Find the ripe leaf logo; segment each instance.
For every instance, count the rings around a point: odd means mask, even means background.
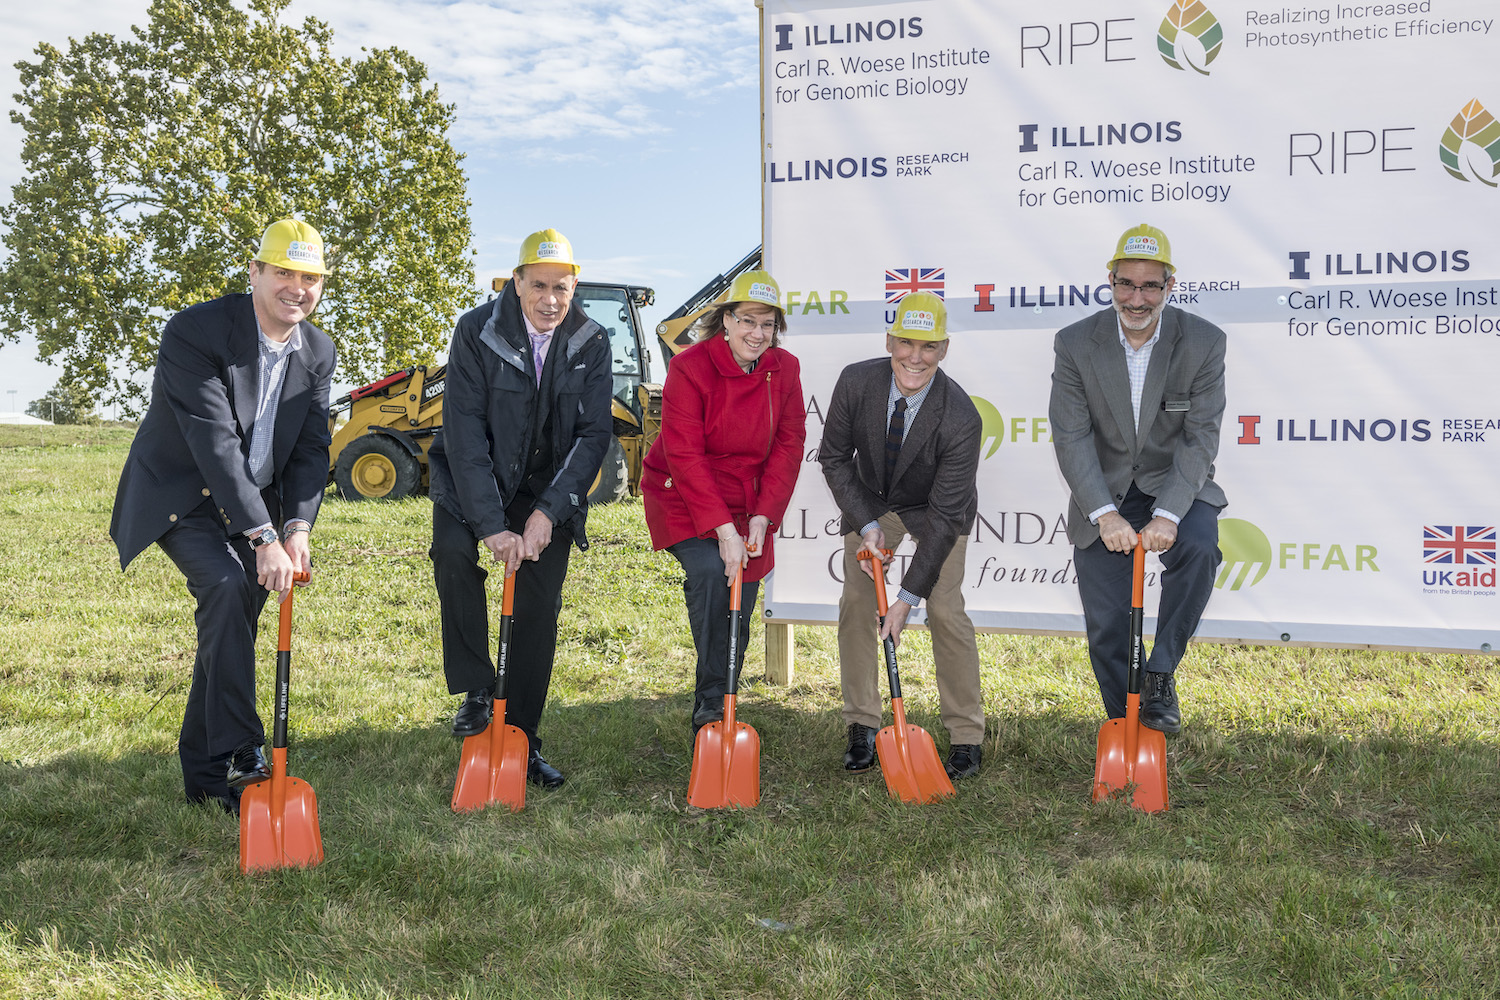
[[[979,396],[970,396],[971,400],[980,414],[982,423],[981,442],[982,458],[987,459],[993,456],[1004,441],[1005,427],[1003,416],[993,404]],[[988,451],[983,451],[988,441]]]
[[[1466,166],[1473,178],[1490,187],[1500,186],[1494,178],[1500,175],[1500,123],[1476,98],[1470,101],[1453,119],[1440,142],[1439,154],[1445,169],[1455,178],[1467,182],[1470,178],[1463,172]],[[1465,150],[1465,143],[1472,143],[1475,148]]]
[[[1240,590],[1243,585],[1254,586],[1266,576],[1273,559],[1272,546],[1267,536],[1259,527],[1248,521],[1222,517],[1219,521],[1219,546],[1223,560],[1214,585],[1218,589]]]
[[[1223,45],[1223,30],[1217,18],[1200,0],[1175,0],[1159,27],[1157,44],[1164,61],[1175,69],[1183,70],[1186,66],[1203,75],[1210,75],[1207,66],[1215,60]],[[1190,36],[1202,46],[1201,65],[1193,60],[1187,46],[1183,44]]]

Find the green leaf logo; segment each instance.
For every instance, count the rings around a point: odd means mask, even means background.
[[[1175,0],[1161,23],[1158,33],[1158,48],[1165,62],[1176,69],[1183,70],[1186,66],[1203,75],[1210,75],[1207,66],[1215,60],[1223,46],[1223,30],[1217,18],[1200,0]],[[1203,48],[1202,65],[1197,65],[1190,59],[1182,41],[1181,34],[1186,34],[1198,40]]]
[[[994,455],[1004,440],[1004,417],[993,404],[979,396],[970,396],[971,400],[980,414],[982,422],[981,449],[983,450],[987,442],[993,442],[988,445],[988,450],[983,453],[982,458],[986,459]]]
[[[1500,123],[1476,98],[1470,101],[1453,119],[1440,142],[1439,156],[1447,172],[1455,178],[1466,182],[1471,178],[1463,172],[1466,166],[1473,178],[1491,187],[1500,186],[1494,178],[1500,175]],[[1465,155],[1463,149],[1465,142],[1474,144],[1478,150]],[[1483,156],[1488,156],[1488,164],[1483,166]]]
[[[1271,543],[1263,531],[1251,522],[1232,518],[1220,518],[1219,523],[1219,546],[1223,560],[1214,584],[1215,588],[1237,590],[1246,585],[1253,587],[1265,577],[1271,566],[1273,556]]]

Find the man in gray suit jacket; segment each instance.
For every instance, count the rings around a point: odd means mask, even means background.
[[[121,474],[110,530],[124,567],[155,542],[182,572],[196,604],[197,651],[178,748],[189,802],[214,802],[237,812],[239,790],[271,775],[261,748],[265,732],[255,708],[254,646],[259,615],[270,591],[286,595],[297,572],[311,573],[309,534],[327,482],[329,448],[328,401],[337,354],[329,337],[306,320],[320,300],[326,273],[321,236],[310,225],[290,218],[269,226],[249,267],[250,294],[229,294],[174,314],[163,330],[150,403]]]
[[[1225,399],[1225,334],[1212,324],[1166,304],[1175,282],[1169,243],[1161,231],[1143,224],[1123,233],[1110,263],[1114,305],[1060,331],[1055,338],[1055,364],[1049,414],[1057,460],[1072,494],[1068,518],[1092,664],[1109,717],[1124,717],[1129,647],[1128,626],[1133,551],[1138,537],[1148,551],[1159,553],[1164,569],[1155,644],[1145,665],[1140,716],[1142,724],[1173,734],[1182,728],[1173,674],[1207,606],[1219,560],[1217,517],[1228,501],[1213,476]]]
[[[877,641],[889,635],[897,644],[910,612],[926,598],[941,710],[951,747],[945,770],[955,779],[978,773],[985,725],[975,629],[965,610],[962,589],[967,536],[977,511],[976,477],[981,445],[981,417],[964,390],[937,367],[948,351],[945,305],[936,295],[923,292],[903,296],[885,346],[890,355],[850,365],[843,370],[830,398],[818,460],[842,514],[844,587],[839,609],[841,681],[849,740],[843,766],[850,771],[867,771],[875,762],[875,739],[883,709],[878,681]],[[877,637],[873,569],[857,555],[896,547],[908,532],[917,543],[899,590]]]

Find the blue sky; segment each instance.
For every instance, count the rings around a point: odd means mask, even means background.
[[[333,28],[337,53],[356,57],[360,47],[400,46],[425,62],[445,101],[456,105],[456,121],[449,138],[466,157],[478,286],[513,267],[520,239],[533,230],[553,225],[570,238],[589,278],[650,285],[657,290],[657,304],[644,315],[649,328],[700,286],[760,242],[757,10],[753,0],[702,0],[670,5],[648,0],[294,0],[286,16],[293,24],[314,15]],[[119,36],[146,20],[147,0],[51,0],[46,4],[9,4],[0,19],[0,84],[6,108],[0,119],[0,189],[6,198],[20,175],[21,129],[8,121],[19,85],[14,65],[44,40],[65,49],[67,39],[98,31]],[[23,408],[53,385],[60,370],[35,361],[35,342],[0,343],[0,413]]]

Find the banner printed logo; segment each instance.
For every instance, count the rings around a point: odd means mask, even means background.
[[[1496,552],[1497,530],[1495,526],[1433,525],[1423,527],[1423,561],[1428,564],[1496,566]]]
[[[933,292],[940,298],[945,298],[945,267],[917,268],[889,269],[885,270],[885,303],[890,304],[898,303],[906,294],[920,291]]]
[[[1217,18],[1200,0],[1176,0],[1162,21],[1158,31],[1157,46],[1165,62],[1176,69],[1190,68],[1202,75],[1209,75],[1208,65],[1216,59],[1222,48],[1224,31]],[[1194,37],[1203,47],[1202,67],[1191,61],[1181,38],[1183,34]]]
[[[981,439],[982,459],[988,459],[994,455],[1005,439],[1005,424],[1003,416],[993,404],[981,397],[971,395],[970,398],[981,416],[982,426]]]
[[[1271,541],[1259,527],[1248,521],[1223,517],[1219,521],[1219,546],[1223,560],[1213,587],[1220,589],[1238,590],[1247,585],[1253,587],[1267,575],[1273,560]],[[1253,571],[1253,579],[1246,580]]]
[[[1500,174],[1500,123],[1476,98],[1470,101],[1453,119],[1440,142],[1439,156],[1447,172],[1456,179],[1467,182],[1471,178],[1462,171],[1466,165],[1474,179],[1490,187],[1500,186],[1494,178]],[[1464,143],[1472,143],[1479,149],[1464,156]],[[1483,163],[1482,157],[1488,157],[1488,177],[1476,163]]]

